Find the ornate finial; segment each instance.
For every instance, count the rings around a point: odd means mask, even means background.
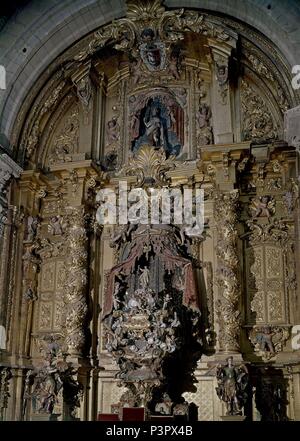
[[[137,175],[137,184],[140,185],[149,184],[159,186],[167,185],[168,181],[165,173],[169,170],[174,169],[176,160],[175,156],[169,156],[167,159],[165,151],[162,148],[156,149],[149,145],[142,145],[137,154],[130,159],[130,164],[124,166],[119,174],[133,175]]]

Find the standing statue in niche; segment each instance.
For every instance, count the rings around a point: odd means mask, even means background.
[[[131,62],[130,69],[132,80],[134,85],[137,85],[142,78],[143,75],[141,69],[142,60],[140,59],[135,59]]]
[[[228,79],[228,66],[226,65],[220,65],[216,63],[216,76],[219,86],[223,86],[227,83]]]
[[[163,148],[167,154],[178,156],[182,149],[184,141],[184,118],[183,111],[174,98],[168,95],[158,95],[147,99],[145,98],[141,99],[142,104],[137,109],[134,105],[137,101],[135,97],[131,97],[132,101],[132,109],[130,117],[130,122],[131,144],[132,150],[135,154],[143,144],[147,144],[158,149]]]
[[[178,71],[178,58],[174,55],[173,54],[170,58],[169,66],[168,69],[170,74],[177,80],[181,79],[180,78],[180,75]]]
[[[36,237],[40,224],[40,220],[38,216],[28,216],[27,221],[27,230],[26,241],[32,242]]]
[[[207,104],[203,103],[205,104],[200,104],[198,112],[196,113],[197,129],[197,144],[200,145],[208,145],[213,143],[213,137],[212,128],[210,124],[210,120],[212,115],[210,107]]]
[[[159,107],[154,107],[151,112],[151,114],[146,116],[143,120],[146,128],[146,134],[150,143],[157,148],[165,146],[164,129],[165,123],[161,115]]]
[[[218,384],[216,391],[219,398],[226,403],[227,411],[227,415],[242,415],[242,411],[247,399],[247,391],[249,379],[247,367],[244,365],[240,365],[239,367],[235,367],[233,363],[233,357],[228,357],[226,366],[219,365],[216,373]]]
[[[145,267],[141,269],[140,284],[142,289],[145,291],[149,284],[149,274],[150,272],[148,268],[146,267]]]

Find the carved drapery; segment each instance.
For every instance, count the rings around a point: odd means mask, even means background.
[[[81,356],[83,352],[85,343],[85,328],[87,317],[86,287],[87,285],[87,235],[85,227],[85,222],[84,209],[81,205],[80,207],[74,207],[69,209],[69,226],[67,235],[68,251],[69,256],[67,259],[65,269],[65,291],[66,317],[65,325],[66,339],[66,344],[69,355],[77,356]]]
[[[220,349],[229,353],[239,351],[240,346],[239,341],[239,337],[241,320],[239,307],[240,297],[240,285],[238,273],[239,263],[237,248],[237,215],[238,193],[237,189],[227,193],[218,192],[215,196],[214,210],[217,232],[217,243],[216,252],[218,260],[217,281],[220,288],[220,295],[217,306],[220,330],[219,339]]]

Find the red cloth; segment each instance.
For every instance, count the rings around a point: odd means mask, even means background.
[[[145,421],[145,408],[137,408],[139,407],[132,408],[128,408],[124,407],[122,411],[122,421]]]
[[[164,267],[167,271],[173,271],[179,267],[183,268],[185,278],[184,291],[182,302],[186,307],[199,311],[199,303],[193,269],[192,267],[192,263],[187,259],[178,255],[174,255],[166,249],[163,251],[158,251],[157,254],[162,260]],[[112,268],[108,276],[107,285],[104,301],[103,312],[103,318],[104,318],[111,313],[113,305],[113,300],[115,281],[115,277],[119,274],[129,275],[135,267],[136,261],[143,253],[143,242],[135,246],[132,251],[132,254],[126,261],[116,265]]]

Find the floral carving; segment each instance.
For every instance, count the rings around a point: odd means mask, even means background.
[[[72,154],[77,152],[78,148],[79,130],[79,114],[77,106],[70,114],[67,118],[62,128],[57,135],[54,140],[53,146],[52,150],[50,154],[50,158],[49,162],[52,164],[63,162],[67,162],[72,160]]]
[[[256,72],[262,76],[272,81],[274,81],[274,77],[272,73],[269,70],[266,65],[253,54],[247,51],[245,51],[245,54]]]
[[[31,157],[39,141],[40,135],[40,130],[42,118],[48,111],[56,105],[60,97],[61,97],[62,91],[66,83],[65,81],[61,81],[51,92],[47,99],[44,101],[43,105],[40,110],[37,117],[27,136],[26,135],[25,144],[26,154],[27,158]]]
[[[184,8],[171,11],[166,11],[160,0],[156,0],[153,2],[135,2],[129,1],[127,4],[127,17],[116,21],[95,32],[87,47],[74,57],[77,60],[83,61],[100,49],[107,45],[112,45],[116,50],[125,51],[129,51],[136,58],[138,52],[135,46],[136,41],[140,40],[141,44],[145,43],[145,38],[156,37],[158,42],[163,41],[170,45],[184,38],[184,32],[192,32],[215,38],[220,41],[230,40],[230,36],[226,33],[222,27],[213,23],[205,16],[193,11],[185,11]]]
[[[145,181],[162,185],[166,184],[168,180],[166,176],[167,171],[175,168],[175,157],[173,156],[166,157],[166,152],[162,149],[156,150],[152,147],[148,145],[143,145],[136,155],[131,158],[130,163],[123,168],[120,173],[124,172],[128,175],[133,175],[137,176],[137,185],[143,185]]]
[[[278,130],[276,124],[268,107],[263,98],[255,92],[251,86],[243,79],[241,87],[241,102],[243,115],[242,124],[242,134],[244,140],[260,141],[260,142],[271,139],[278,139]]]
[[[287,244],[289,237],[289,227],[284,221],[275,219],[274,221],[268,224],[259,224],[254,221],[256,220],[250,220],[246,222],[251,232],[250,240],[251,244],[259,244],[263,242],[273,242],[278,243],[283,246]]]

